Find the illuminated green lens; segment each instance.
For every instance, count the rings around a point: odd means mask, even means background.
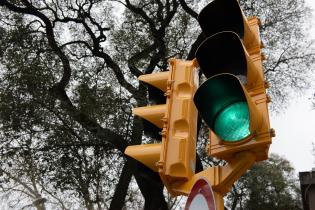
[[[215,121],[214,128],[215,133],[223,140],[231,142],[235,142],[241,140],[246,137],[250,134],[249,126],[250,118],[249,120],[249,115],[248,106],[246,102],[238,102],[232,104],[228,106],[222,111],[219,113]]]

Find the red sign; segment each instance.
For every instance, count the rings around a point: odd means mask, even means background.
[[[188,198],[185,208],[185,210],[216,210],[215,200],[214,197],[211,186],[210,185],[205,179],[198,179],[193,186]]]

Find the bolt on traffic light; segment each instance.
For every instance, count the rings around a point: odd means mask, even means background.
[[[195,173],[196,154],[197,122],[197,111],[193,101],[193,97],[199,85],[199,80],[197,68],[195,60],[191,61],[187,61],[178,59],[171,59],[169,63],[171,68],[166,72],[154,73],[140,76],[139,80],[147,83],[165,92],[166,100],[166,104],[154,105],[143,107],[138,107],[133,109],[133,113],[152,123],[161,129],[162,143],[158,144],[137,145],[126,147],[125,154],[141,162],[153,170],[159,172],[161,179],[171,194],[175,195],[176,193],[172,191],[172,184],[189,180]]]

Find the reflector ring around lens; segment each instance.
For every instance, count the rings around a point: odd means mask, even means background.
[[[215,120],[214,127],[214,132],[223,140],[229,142],[236,142],[241,140],[248,136],[250,133],[250,128],[249,130],[250,123],[248,106],[246,102],[236,102],[224,108],[217,116]]]

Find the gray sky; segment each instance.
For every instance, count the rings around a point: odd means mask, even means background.
[[[312,141],[315,145],[315,109],[312,109],[312,103],[310,98],[312,98],[315,92],[315,76],[313,82],[311,90],[306,90],[304,94],[293,101],[287,110],[281,114],[271,116],[271,127],[276,130],[276,137],[272,139],[274,140],[270,147],[270,151],[281,155],[288,159],[292,163],[296,170],[296,172],[305,171],[309,171],[313,168],[315,168],[315,155],[312,155]],[[315,40],[315,14],[313,10],[313,14],[310,32],[310,36]],[[306,0],[307,4],[315,10],[315,0]]]

